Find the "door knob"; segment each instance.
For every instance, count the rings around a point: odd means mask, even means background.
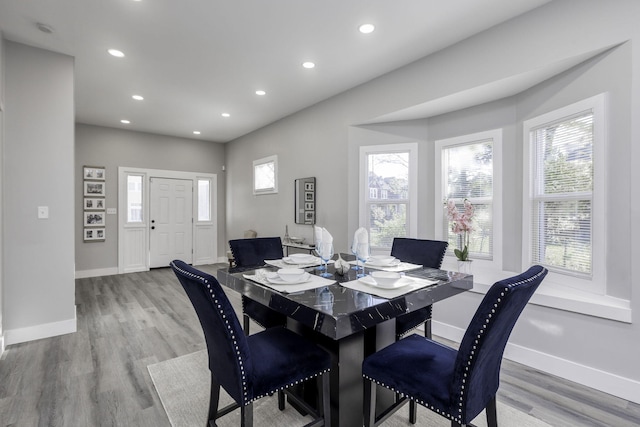
[[[155,226],[151,226],[151,229],[154,230],[155,228]]]

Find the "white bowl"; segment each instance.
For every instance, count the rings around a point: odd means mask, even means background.
[[[303,237],[290,237],[289,239],[292,243],[299,244],[303,244],[305,240],[305,238]]]
[[[301,280],[305,273],[304,269],[294,268],[284,268],[277,271],[278,275],[283,281],[290,282],[296,282]]]
[[[392,288],[395,284],[402,276],[401,274],[396,272],[379,271],[375,271],[371,273],[372,277],[380,287],[388,288]]]

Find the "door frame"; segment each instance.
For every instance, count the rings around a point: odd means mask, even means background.
[[[217,231],[218,225],[217,208],[218,204],[217,185],[217,174],[126,167],[118,167],[118,270],[119,274],[149,270],[149,224],[148,220],[150,199],[149,195],[150,183],[151,178],[162,178],[192,180],[194,196],[192,200],[192,211],[194,215],[192,234],[193,265],[212,263],[217,261]],[[142,176],[142,221],[135,223],[127,223],[127,178],[131,175]],[[198,221],[197,217],[198,209],[198,180],[210,180],[210,221]]]

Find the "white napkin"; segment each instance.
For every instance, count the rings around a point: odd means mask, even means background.
[[[314,238],[316,246],[321,242],[322,238],[322,230],[324,229],[318,226],[314,226]]]
[[[320,231],[321,236],[319,244],[315,247],[318,249],[321,258],[325,251],[327,256],[331,250],[331,246],[333,242],[333,237],[330,232],[323,227]]]
[[[354,236],[351,251],[355,254],[359,243],[368,243],[369,236],[367,230],[363,227],[359,227],[354,234]]]

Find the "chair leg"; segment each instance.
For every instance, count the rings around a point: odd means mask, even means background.
[[[416,424],[417,420],[417,404],[414,400],[410,400],[409,405],[409,422],[412,424]]]
[[[282,411],[285,409],[285,394],[283,390],[279,390],[277,393],[278,403],[278,408],[281,412]]]
[[[330,385],[330,373],[325,373],[321,375],[322,386],[321,399],[322,415],[324,422],[324,427],[331,427],[331,418]]]
[[[457,422],[452,420],[451,423],[451,427],[462,427],[462,425],[461,424]]]
[[[489,402],[486,408],[487,424],[488,427],[498,427],[497,418],[497,414],[496,397],[494,396]]]
[[[248,336],[250,333],[250,319],[248,315],[247,314],[243,314],[243,327],[245,335]]]
[[[431,318],[430,318],[425,321],[424,326],[425,333],[425,337],[431,339],[432,337],[432,322]]]
[[[253,427],[253,403],[250,403],[245,406],[241,406],[241,427]]]
[[[364,427],[375,427],[375,423],[376,393],[376,385],[371,381],[365,379],[364,389]]]
[[[211,374],[211,384],[210,399],[208,419],[210,425],[213,421],[213,425],[215,425],[215,421],[217,414],[219,402],[220,390],[220,385],[215,377]]]

